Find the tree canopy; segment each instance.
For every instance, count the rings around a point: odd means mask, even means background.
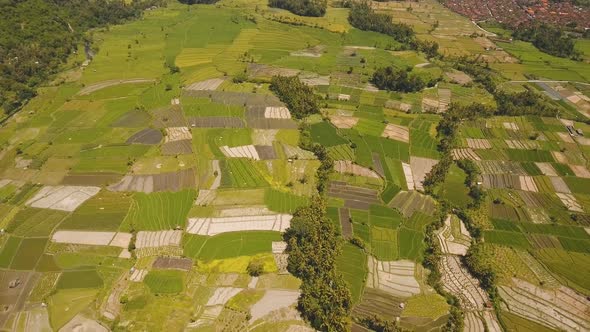
[[[269,6],[272,7],[285,9],[295,14],[303,16],[307,16],[320,17],[325,15],[327,7],[327,0],[269,0]]]
[[[312,88],[301,82],[298,77],[274,76],[271,80],[270,90],[276,94],[282,102],[286,104],[294,117],[300,119],[312,114],[319,112],[319,101]]]
[[[7,113],[14,111],[25,101],[34,96],[37,86],[52,74],[57,72],[59,68],[76,49],[84,37],[84,32],[91,28],[120,23],[126,20],[140,17],[142,10],[153,5],[160,4],[161,0],[135,0],[131,2],[120,0],[55,0],[51,1],[35,0],[8,0],[0,2],[0,106]]]

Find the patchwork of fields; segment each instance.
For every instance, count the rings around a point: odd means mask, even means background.
[[[298,208],[317,200],[320,160],[301,143],[322,145],[334,163],[325,187],[326,215],[336,228],[343,249],[335,264],[352,296],[352,330],[365,331],[360,322],[375,315],[408,330],[441,330],[453,314],[452,306],[462,307],[466,331],[590,329],[587,299],[590,294],[590,143],[590,90],[569,82],[546,83],[561,97],[560,117],[498,116],[459,122],[449,167],[440,183],[430,189],[430,175],[445,163],[438,123],[451,107],[477,102],[496,108],[495,99],[472,77],[443,59],[427,59],[424,53],[404,49],[393,37],[352,28],[347,20],[348,10],[331,1],[325,19],[303,17],[268,7],[266,1],[222,0],[215,5],[184,5],[170,1],[167,6],[146,11],[142,19],[92,32],[99,51],[75,80],[45,85],[23,110],[0,127],[0,302],[6,309],[0,313],[0,329],[21,331],[46,330],[76,331],[82,326],[96,330],[312,331],[297,310],[301,281],[288,272],[290,245],[282,238]],[[443,56],[478,55],[506,74],[501,85],[505,90],[541,89],[533,83],[518,82],[531,73],[544,78],[589,81],[588,67],[575,63],[582,70],[564,69],[571,62],[542,55],[528,43],[497,43],[506,50],[498,50],[475,25],[431,0],[415,2],[375,2],[374,7],[413,27],[420,40],[437,40]],[[321,112],[301,120],[268,88],[274,75],[295,76],[311,87],[321,102]],[[379,90],[369,81],[376,68],[387,66],[410,70],[436,86],[412,94]],[[492,297],[464,262],[474,246],[490,259],[484,263],[494,272],[499,297]],[[437,257],[438,287],[432,283],[431,257]],[[468,159],[479,172],[473,173],[463,163]]]

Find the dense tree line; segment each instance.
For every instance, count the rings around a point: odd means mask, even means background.
[[[396,69],[390,66],[382,68],[378,68],[373,74],[371,81],[375,86],[382,90],[385,90],[401,92],[414,92],[422,90],[427,85],[421,77],[404,69]]]
[[[269,0],[269,6],[272,7],[285,9],[293,13],[301,16],[305,16],[320,17],[325,15],[327,7],[327,0]]]
[[[519,26],[513,33],[513,38],[530,42],[537,48],[543,52],[556,56],[561,57],[577,59],[581,59],[580,54],[575,48],[575,40],[569,36],[565,34],[563,30],[546,24],[526,25]]]
[[[472,207],[479,207],[485,198],[485,192],[478,184],[481,173],[476,163],[469,159],[461,159],[456,161],[457,165],[467,174],[465,181],[465,185],[469,188],[469,195],[473,200]]]
[[[301,119],[309,115],[314,114],[319,112],[319,97],[314,93],[313,89],[300,81],[298,77],[274,76],[271,80],[270,90],[276,94],[282,102],[284,102],[288,107],[292,115],[297,119]]]
[[[393,23],[391,16],[383,13],[377,13],[373,10],[368,2],[364,1],[358,2],[352,1],[348,4],[350,7],[350,11],[348,19],[349,23],[354,27],[361,30],[372,31],[382,33],[390,36],[402,43],[408,44],[414,40],[414,31],[409,25],[401,23]]]
[[[92,28],[118,23],[139,17],[145,8],[160,4],[161,0],[135,0],[131,2],[122,0],[54,0],[50,1],[38,0],[5,0],[0,3],[0,106],[7,113],[12,112],[36,94],[36,88],[52,74],[56,73],[83,40],[85,31]]]
[[[303,317],[316,329],[323,331],[346,331],[350,323],[350,314],[352,306],[351,294],[340,273],[336,269],[336,259],[341,252],[341,243],[334,225],[326,216],[326,207],[322,197],[313,197],[311,205],[300,208],[294,213],[290,228],[285,231],[283,238],[287,242],[288,262],[288,271],[302,280],[300,297],[298,301],[298,307]]]
[[[554,116],[557,114],[558,110],[547,101],[546,98],[530,90],[516,93],[510,93],[499,91],[496,92],[494,96],[497,104],[497,108],[496,115],[502,115],[516,116],[525,115]]]

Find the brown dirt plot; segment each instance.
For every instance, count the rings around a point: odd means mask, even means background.
[[[152,266],[153,269],[175,269],[189,271],[193,264],[192,260],[187,258],[165,257],[157,257]]]
[[[404,142],[409,142],[409,129],[406,127],[389,123],[385,128],[382,134],[382,137],[384,137]]]
[[[163,137],[163,136],[160,130],[150,128],[146,128],[136,133],[129,138],[126,142],[128,144],[138,144],[155,145],[160,143]]]
[[[342,128],[347,129],[353,128],[358,122],[360,118],[349,116],[345,116],[333,115],[335,116],[330,116],[330,120],[333,125],[338,128]]]
[[[163,191],[179,191],[183,189],[192,188],[196,187],[195,173],[193,169],[184,170],[175,172],[147,175],[127,175],[119,182],[110,186],[109,190],[113,191],[124,192],[130,191],[147,193]]]
[[[345,203],[343,207],[367,210],[371,204],[378,204],[380,201],[378,197],[378,191],[361,187],[350,185],[344,182],[332,181],[330,184],[328,194],[329,196],[343,199]]]

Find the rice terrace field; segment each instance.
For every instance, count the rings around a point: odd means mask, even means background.
[[[73,47],[53,50],[50,64],[43,55],[28,57],[29,52],[59,44],[25,42],[28,52],[0,39],[0,67],[2,74],[0,104],[0,330],[5,331],[521,331],[590,331],[590,56],[588,33],[572,23],[553,42],[572,43],[572,55],[559,54],[538,40],[546,27],[527,26],[528,34],[493,22],[477,25],[446,1],[165,0],[107,1],[88,0],[93,14],[57,14],[46,22],[48,34],[66,33]],[[48,10],[49,1],[25,0],[19,10]],[[14,25],[32,37],[28,19],[0,25]],[[17,13],[16,4],[0,4],[0,12]],[[564,0],[562,6],[589,6],[584,1]]]

